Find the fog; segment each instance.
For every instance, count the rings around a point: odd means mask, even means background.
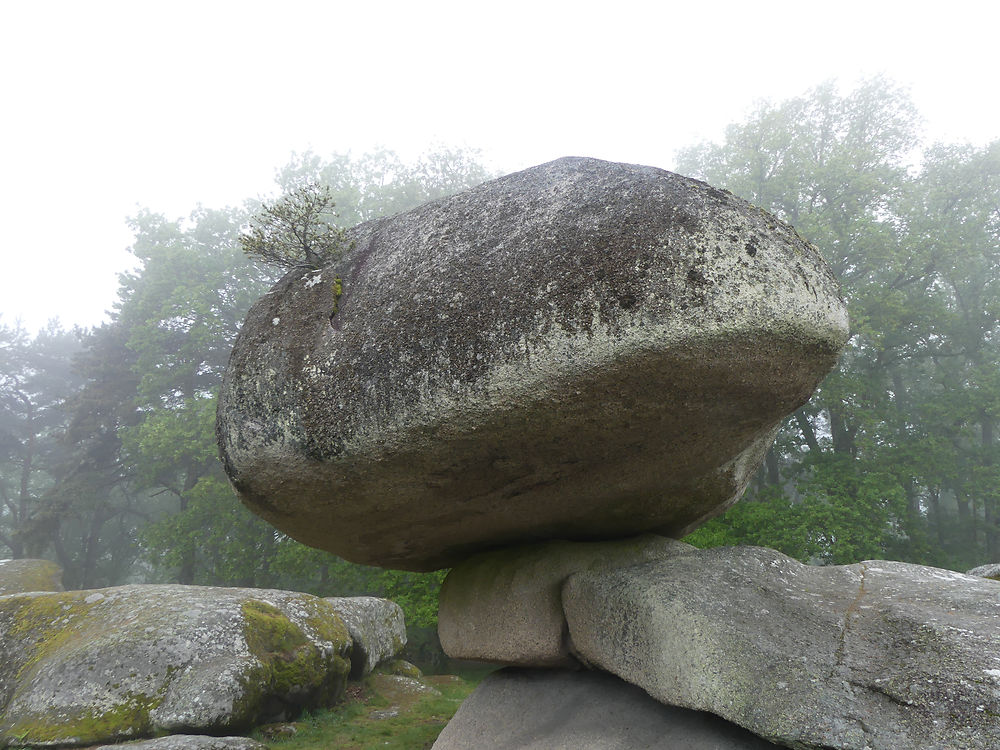
[[[994,41],[1000,10],[987,3],[952,3],[947,17],[903,3],[842,3],[835,7],[794,3],[649,4],[507,3],[488,8],[460,3],[325,4],[199,3],[58,2],[7,6],[0,41],[4,117],[0,213],[5,231],[0,282],[0,321],[36,329],[54,315],[65,325],[95,325],[114,301],[118,272],[131,266],[129,217],[142,206],[172,217],[186,216],[199,204],[218,208],[275,192],[274,173],[297,151],[362,153],[382,145],[411,160],[437,146],[479,149],[482,162],[495,171],[511,171],[570,154],[673,167],[677,149],[722,136],[726,125],[744,118],[758,99],[782,100],[833,78],[845,89],[880,73],[909,89],[925,121],[925,138],[984,143],[997,136]]]

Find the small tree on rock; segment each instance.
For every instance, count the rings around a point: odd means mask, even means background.
[[[348,245],[344,230],[332,222],[337,217],[333,210],[335,205],[330,188],[316,183],[305,183],[295,187],[275,202],[264,204],[260,212],[251,219],[249,228],[240,235],[242,250],[250,257],[285,268],[318,268],[342,256]]]

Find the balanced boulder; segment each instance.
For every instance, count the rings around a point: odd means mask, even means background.
[[[348,232],[351,249],[335,264],[313,271],[293,270],[250,310],[234,349],[219,399],[218,434],[227,473],[244,503],[290,536],[357,562],[419,571],[448,566],[481,549],[552,538],[607,539],[649,531],[678,536],[728,507],[743,491],[784,416],[802,404],[834,363],[847,335],[847,317],[836,282],[815,248],[775,218],[726,192],[660,169],[568,157],[519,172],[399,215],[362,224]]]
[[[264,721],[275,721],[308,707],[331,704],[344,692],[351,642],[347,629],[331,605],[318,597],[284,591],[163,585],[135,585],[88,591],[18,594],[0,597],[0,746],[88,745],[162,733],[225,734]]]

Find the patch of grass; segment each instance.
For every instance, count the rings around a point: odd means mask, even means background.
[[[282,750],[376,750],[424,750],[429,748],[463,701],[474,689],[475,683],[456,676],[429,676],[407,683],[386,675],[371,675],[362,682],[349,684],[346,702],[332,709],[314,712],[295,723],[295,735],[269,740],[264,733],[258,732],[253,735],[270,747]]]

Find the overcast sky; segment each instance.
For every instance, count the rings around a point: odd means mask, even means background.
[[[489,167],[508,172],[567,155],[581,155],[671,168],[676,150],[701,140],[718,140],[727,124],[743,119],[757,99],[785,100],[834,77],[846,92],[859,79],[881,73],[909,89],[926,122],[926,139],[985,143],[1000,137],[998,38],[1000,2],[954,2],[921,7],[909,2],[611,2],[363,2],[138,2],[34,2],[0,4],[0,226],[0,324],[20,320],[33,330],[55,315],[66,325],[96,325],[115,299],[118,273],[130,264],[127,218],[140,206],[175,217],[186,216],[198,203],[217,208],[274,192],[273,175],[298,150],[363,152],[381,144],[411,158],[437,145],[479,148]]]

